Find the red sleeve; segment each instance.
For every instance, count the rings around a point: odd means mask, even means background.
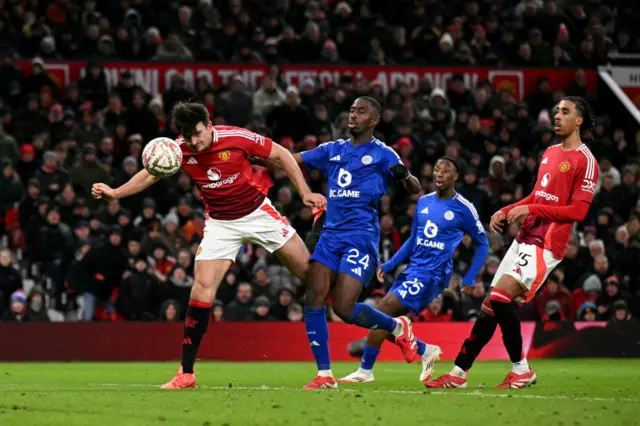
[[[574,175],[574,179],[572,185],[572,193],[571,197],[572,201],[581,200],[591,204],[595,194],[595,190],[599,177],[599,168],[597,162],[589,150],[583,151],[584,155],[580,164]]]
[[[249,157],[268,158],[271,153],[272,145],[273,143],[271,139],[255,133],[245,129],[237,128],[237,134],[240,146],[247,154]]]
[[[528,205],[529,213],[537,217],[555,222],[581,222],[586,216],[590,207],[590,203],[579,199],[577,200],[573,200],[569,206],[553,206],[537,204],[532,204]]]
[[[501,209],[504,213],[506,215],[514,208],[519,206],[531,204],[533,201],[534,197],[533,193],[532,193],[528,195],[528,196],[517,202],[507,206]]]

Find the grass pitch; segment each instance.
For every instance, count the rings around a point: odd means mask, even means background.
[[[0,364],[0,425],[94,425],[200,425],[204,426],[287,425],[466,425],[489,425],[504,424],[524,426],[640,425],[640,360],[548,360],[532,362],[540,382],[531,388],[519,390],[498,390],[493,387],[502,380],[511,366],[506,362],[477,362],[469,377],[469,389],[426,391],[418,380],[420,364],[380,363],[373,369],[377,381],[366,384],[341,384],[339,390],[323,391],[301,391],[301,387],[313,378],[316,366],[308,363],[236,363],[198,362],[196,366],[199,389],[183,391],[162,391],[157,388],[174,374],[178,363],[42,363]],[[358,363],[334,363],[333,372],[340,377],[354,371]],[[436,375],[446,372],[453,366],[448,361],[436,365]]]

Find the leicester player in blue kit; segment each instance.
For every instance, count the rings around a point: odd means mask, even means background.
[[[309,341],[318,369],[316,377],[304,389],[324,389],[337,387],[337,382],[331,373],[328,340],[328,329],[325,306],[329,293],[333,291],[333,310],[345,322],[366,328],[383,330],[395,336],[395,341],[407,359],[414,359],[418,348],[407,317],[393,318],[368,305],[356,302],[362,290],[375,276],[378,263],[379,232],[378,209],[381,196],[386,192],[389,178],[401,181],[410,193],[419,193],[420,183],[402,163],[398,155],[390,148],[373,137],[374,128],[380,122],[381,106],[374,98],[360,97],[351,106],[349,120],[351,139],[325,143],[314,149],[294,156],[298,162],[323,171],[328,181],[327,206],[325,223],[319,240],[312,255],[305,298],[305,324]]]
[[[473,262],[462,281],[463,292],[467,293],[475,288],[475,279],[482,267],[488,254],[488,244],[486,235],[474,205],[453,190],[459,171],[457,163],[453,158],[443,157],[436,162],[433,173],[436,192],[421,197],[418,201],[410,237],[395,255],[378,269],[378,280],[383,281],[383,273],[392,272],[396,267],[410,258],[407,268],[400,274],[388,293],[375,308],[392,316],[399,316],[410,312],[417,314],[421,311],[448,286],[453,269],[453,254],[465,234],[469,234],[474,239],[476,246]],[[372,369],[381,347],[385,339],[393,340],[393,336],[383,330],[371,330],[368,335],[360,368],[355,372],[339,380],[341,382],[370,382],[374,380]],[[421,357],[423,368],[419,379],[425,384],[433,374],[434,364],[441,354],[441,348],[417,340],[418,353]]]

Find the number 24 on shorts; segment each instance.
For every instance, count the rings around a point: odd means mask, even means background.
[[[347,257],[346,261],[349,263],[354,264],[354,265],[359,264],[363,266],[365,270],[369,268],[369,262],[370,258],[368,254],[367,254],[360,259],[358,260],[359,256],[360,258],[360,253],[357,249],[353,248],[349,250],[349,254]]]

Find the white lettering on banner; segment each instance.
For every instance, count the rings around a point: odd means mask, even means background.
[[[283,79],[287,85],[291,85],[300,86],[303,81],[307,79],[318,80],[320,87],[325,88],[331,85],[338,85],[342,76],[345,75],[352,75],[355,79],[359,79],[363,77],[363,73],[358,71],[354,73],[349,70],[342,72],[338,70],[287,70],[282,73]]]
[[[195,89],[196,83],[199,78],[204,77],[211,84],[215,86],[228,84],[234,75],[240,75],[248,88],[254,89],[258,87],[260,81],[265,75],[265,70],[249,70],[241,71],[236,69],[192,68],[186,68],[182,69],[173,67],[165,68],[161,66],[144,68],[140,67],[114,67],[106,64],[104,70],[109,89],[116,87],[122,75],[126,70],[132,73],[135,83],[152,95],[162,94],[166,89],[170,87],[173,76],[177,74],[183,76],[187,88]],[[86,73],[83,68],[80,72],[82,78]]]
[[[154,94],[160,93],[159,87],[158,70],[151,68],[130,68],[114,67],[104,66],[104,72],[109,89],[116,87],[122,74],[126,71],[130,71],[136,84],[140,86],[147,92]],[[82,78],[87,73],[83,68],[80,73]]]
[[[329,195],[330,198],[359,198],[360,196],[360,191],[354,190],[338,190],[332,189],[334,190],[330,190]]]
[[[371,81],[376,80],[386,93],[399,83],[406,83],[411,91],[416,91],[422,78],[429,81],[434,88],[447,88],[453,75],[461,74],[466,88],[474,88],[479,81],[487,79],[494,85],[497,91],[510,90],[519,101],[536,86],[536,81],[542,76],[549,76],[552,89],[565,88],[573,79],[576,71],[569,69],[496,69],[484,67],[463,68],[437,67],[335,66],[327,65],[309,66],[283,65],[281,69],[283,78],[286,83],[298,86],[306,79],[310,78],[318,81],[320,87],[325,88],[330,84],[338,84],[342,76],[350,75],[356,80],[364,77]],[[104,65],[109,86],[116,85],[123,71],[130,70],[136,83],[153,95],[160,94],[166,90],[174,73],[181,73],[185,78],[187,87],[193,88],[198,78],[202,76],[217,87],[228,84],[234,75],[240,75],[249,90],[257,88],[261,80],[268,72],[268,66],[257,64],[253,65],[217,64],[105,61]],[[46,61],[45,66],[50,75],[61,89],[82,76],[87,65],[85,61]],[[627,67],[612,67],[612,77],[624,88],[640,89],[640,72],[637,68]],[[594,92],[597,81],[596,71],[591,70],[586,71],[588,90]],[[28,74],[31,68],[31,61],[16,61],[16,65]]]
[[[208,83],[214,85],[213,75],[211,71],[204,69],[195,70],[195,76],[193,69],[186,69],[182,71],[173,68],[169,68],[164,74],[164,86],[165,90],[171,86],[171,80],[175,74],[182,75],[188,88],[194,89],[196,85],[196,81],[201,77],[205,77]]]
[[[615,82],[623,88],[640,88],[640,69],[637,67],[611,67],[611,75]]]
[[[387,92],[401,83],[405,83],[409,87],[409,91],[414,92],[418,90],[420,81],[423,78],[427,79],[431,84],[435,88],[447,89],[450,81],[454,73],[446,72],[442,73],[438,72],[427,72],[420,74],[413,72],[385,72],[377,73],[376,79],[383,89],[384,92]],[[479,73],[462,73],[466,88],[472,88],[476,86],[479,80]]]

